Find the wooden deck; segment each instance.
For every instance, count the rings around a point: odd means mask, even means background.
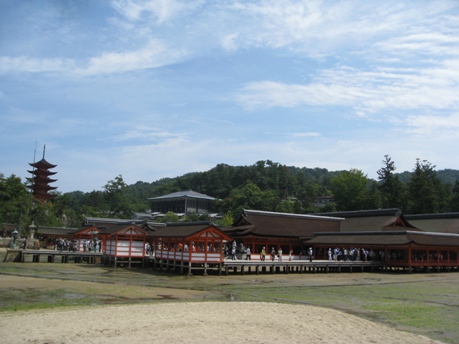
[[[379,270],[384,268],[384,263],[377,261],[372,261],[368,262],[360,261],[339,261],[317,260],[310,261],[308,260],[277,261],[259,261],[237,260],[233,260],[225,259],[222,264],[222,268],[227,276],[231,270],[234,274],[238,272],[243,275],[246,273],[271,273],[273,274],[277,272],[290,273],[303,273],[308,272],[312,273],[321,272],[340,272],[344,271],[348,272],[367,271],[372,271]]]
[[[70,261],[77,263],[87,262],[92,264],[101,263],[104,255],[102,252],[95,252],[67,251],[45,250],[21,250],[20,262],[41,262],[44,258],[48,262],[56,262],[56,259],[61,261],[63,263],[67,263]]]

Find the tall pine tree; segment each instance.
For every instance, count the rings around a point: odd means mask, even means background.
[[[395,164],[392,160],[389,155],[385,155],[383,162],[384,166],[380,169],[377,172],[380,183],[378,185],[378,189],[381,195],[381,206],[384,208],[398,208],[402,209],[402,210],[406,208],[406,189],[404,185],[394,173],[396,169]]]
[[[421,161],[417,159],[413,173],[408,183],[409,201],[408,212],[412,214],[420,214],[437,213],[440,209],[440,196],[439,191],[441,188],[441,182],[438,178],[434,169],[436,165],[431,165],[431,163],[425,160]]]

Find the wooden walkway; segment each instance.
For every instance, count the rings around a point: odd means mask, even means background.
[[[246,273],[271,273],[273,274],[277,272],[292,273],[303,273],[308,272],[312,273],[321,272],[338,272],[347,271],[345,272],[369,271],[373,272],[373,271],[384,268],[384,263],[377,261],[372,261],[368,262],[360,261],[340,261],[314,260],[311,262],[308,260],[276,261],[259,261],[237,260],[227,260],[229,259],[223,261],[222,266],[227,276],[231,270],[234,274],[238,272],[243,275]]]
[[[62,263],[68,263],[69,261],[73,261],[77,263],[87,262],[92,264],[101,263],[104,254],[101,252],[62,251],[50,250],[21,250],[21,256],[20,261],[23,262],[30,261],[30,255],[32,262],[40,262],[42,258],[47,259],[47,262],[55,262],[58,257]]]

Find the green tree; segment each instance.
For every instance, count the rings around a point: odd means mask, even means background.
[[[179,222],[179,218],[178,215],[173,212],[169,212],[171,211],[168,212],[167,211],[163,217],[159,219],[160,222],[167,223],[175,223]]]
[[[425,160],[421,161],[417,158],[413,173],[408,183],[409,200],[408,209],[409,213],[414,214],[420,214],[435,213],[439,211],[440,207],[440,197],[441,183],[436,174],[434,165]]]
[[[378,188],[381,195],[381,206],[384,208],[398,208],[402,209],[406,208],[406,190],[404,185],[394,173],[396,169],[394,161],[392,161],[389,155],[384,155],[385,159],[382,161],[384,165],[382,168],[377,171],[379,181]]]
[[[225,198],[222,203],[222,209],[224,212],[231,211],[236,217],[241,214],[243,209],[248,209],[270,211],[274,211],[280,201],[279,197],[271,190],[263,191],[255,184],[249,180],[243,186],[233,189],[228,197]]]
[[[349,211],[362,209],[365,202],[366,194],[366,188],[368,183],[368,179],[361,170],[352,169],[349,171],[345,171],[340,173],[331,180],[331,187],[335,200],[338,211]]]
[[[221,227],[228,226],[229,226],[233,224],[234,222],[233,214],[230,212],[228,212],[224,214],[222,218],[217,220],[216,223],[219,226],[223,226]]]
[[[104,194],[107,207],[108,205],[107,214],[108,217],[129,217],[133,214],[129,203],[126,196],[127,186],[124,181],[121,175],[118,175],[114,180],[110,180],[104,187]]]
[[[456,180],[452,191],[452,197],[450,203],[450,207],[449,211],[454,212],[459,212],[459,180]]]
[[[16,224],[21,229],[25,229],[29,223],[30,225],[30,210],[32,203],[32,197],[19,177],[15,176],[14,174],[7,178],[5,178],[3,174],[0,174],[0,222]]]

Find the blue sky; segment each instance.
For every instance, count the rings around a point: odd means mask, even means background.
[[[139,181],[150,182],[191,172],[208,170],[220,163],[232,165],[251,165],[260,160],[269,160],[287,165],[334,170],[358,169],[375,179],[386,153],[394,160],[398,172],[412,171],[417,158],[430,161],[438,169],[459,168],[459,1],[337,1],[163,0],[147,1],[125,0],[102,1],[60,0],[0,0],[0,173],[26,178],[36,149],[36,159],[40,160],[46,144],[46,160],[57,165],[55,185],[60,192],[101,190],[106,183],[121,174],[128,185]]]

